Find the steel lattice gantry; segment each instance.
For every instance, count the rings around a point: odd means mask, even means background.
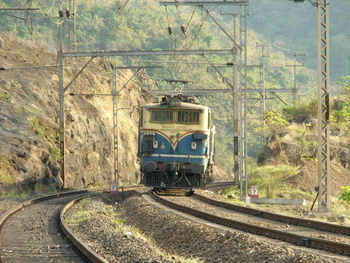
[[[65,156],[65,114],[64,116],[65,109],[64,102],[65,92],[78,76],[85,68],[92,59],[96,57],[131,56],[167,55],[201,55],[199,56],[208,55],[231,55],[233,51],[229,49],[225,50],[221,49],[222,50],[154,50],[112,51],[100,51],[78,52],[64,52],[62,44],[62,26],[59,26],[59,34],[60,42],[59,40],[58,61],[59,91],[59,141],[61,157],[61,169],[62,189],[66,186]],[[64,66],[65,68],[64,59],[67,58],[81,58],[83,57],[90,57],[90,59],[67,86],[64,85]],[[113,108],[114,122],[117,118],[117,104],[113,104]],[[116,100],[117,91],[115,87],[113,87],[113,94]],[[116,130],[117,128],[115,125],[114,130],[114,137],[117,138]],[[113,168],[118,170],[118,166]]]
[[[247,144],[246,140],[247,132],[247,122],[246,118],[247,106],[247,83],[246,79],[247,71],[247,17],[248,13],[247,8],[249,5],[249,0],[224,0],[208,1],[202,0],[204,1],[161,1],[160,4],[165,6],[169,5],[173,5],[177,6],[182,5],[192,5],[197,6],[207,11],[208,14],[219,27],[233,43],[233,62],[232,60],[233,68],[233,80],[231,85],[233,92],[233,102],[234,106],[233,113],[233,120],[234,136],[233,140],[234,146],[234,165],[233,170],[235,183],[241,183],[241,190],[243,179],[247,181],[246,175],[247,157]],[[236,41],[236,26],[235,22],[233,27],[233,37],[231,37],[209,13],[209,10],[205,8],[205,5],[215,5],[219,6],[223,5],[230,6],[236,6],[240,7],[239,19],[239,41]],[[234,22],[237,14],[232,14],[234,16]]]
[[[330,149],[329,140],[330,130],[329,115],[330,117],[329,106],[330,91],[329,82],[329,8],[330,0],[319,0],[316,2],[317,12],[317,21],[318,43],[317,45],[318,55],[318,121],[317,130],[318,128],[318,203],[318,212],[326,212],[330,210]]]

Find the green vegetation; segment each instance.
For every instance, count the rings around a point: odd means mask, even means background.
[[[8,92],[4,91],[0,91],[0,100],[6,102],[10,102],[11,98],[10,100],[10,94]]]
[[[259,197],[276,197],[277,194],[283,194],[287,192],[286,190],[291,190],[291,187],[286,185],[286,180],[291,177],[298,173],[298,167],[292,166],[272,166],[268,165],[266,166],[255,167],[252,171],[251,176],[249,179],[249,185],[257,185],[259,188]]]
[[[228,188],[221,191],[221,194],[224,195],[230,195],[237,196],[237,198],[240,194],[240,190],[238,186],[234,186],[229,188]]]
[[[50,153],[51,155],[54,159],[55,160],[60,161],[61,159],[61,152],[59,148],[57,147],[53,147],[50,149]]]
[[[55,132],[49,130],[48,128],[41,124],[40,120],[36,117],[33,117],[29,119],[30,124],[31,122],[32,129],[39,137],[48,143],[52,145],[52,143],[57,143],[58,139],[56,134],[55,133]],[[53,159],[57,161],[61,160],[61,156],[60,149],[54,144],[55,145],[50,148],[50,154]]]
[[[314,102],[303,102],[299,104],[296,104],[284,107],[282,110],[282,113],[285,118],[288,122],[302,123],[311,119],[317,117],[317,105],[316,101],[312,101]]]
[[[78,51],[105,50],[131,50],[140,49],[144,50],[157,49],[225,49],[232,47],[232,43],[207,15],[197,8],[182,6],[178,8],[160,6],[158,0],[131,1],[121,15],[116,12],[124,1],[79,1],[76,18],[77,24],[76,31],[78,46]],[[158,87],[169,89],[161,80],[166,79],[182,79],[194,81],[187,87],[193,89],[232,89],[228,83],[232,83],[232,68],[220,68],[221,75],[209,66],[185,64],[189,62],[214,63],[223,63],[232,62],[232,56],[208,56],[207,58],[190,56],[176,56],[150,57],[139,58],[111,58],[113,64],[133,66],[144,64],[151,64],[154,60],[187,62],[183,64],[175,63],[162,64],[163,68],[147,72],[151,77],[142,84],[141,88],[146,89]],[[5,16],[0,25],[3,30],[18,36],[43,41],[53,46],[57,46],[55,42],[57,38],[57,25],[52,22],[64,21],[64,44],[66,50],[72,50],[72,18],[57,19],[59,5],[52,5],[51,1],[43,0],[40,12],[32,14],[32,28],[19,24],[10,16]],[[231,139],[233,131],[232,115],[233,113],[232,96],[214,95],[213,97],[201,98],[201,102],[213,108],[213,117],[217,130],[217,164],[231,171],[233,162],[233,143]],[[266,88],[283,88],[292,86],[291,70],[284,67],[287,57],[281,52],[269,49],[270,55],[266,60]],[[255,128],[261,128],[261,123],[254,120],[259,119],[259,108],[254,103],[249,105],[248,140],[248,155],[255,158],[263,142],[260,138],[262,134],[258,131],[254,132]],[[260,49],[256,47],[256,42],[263,42],[262,37],[250,30],[248,37],[249,63],[258,65],[261,54]],[[313,77],[306,69],[298,73],[298,83],[302,84],[304,88],[310,90],[313,86]],[[260,79],[259,70],[248,69],[248,81],[258,88]],[[51,137],[35,118],[33,121],[34,131],[45,140]],[[210,12],[230,33],[232,22],[228,17]],[[0,7],[20,6],[27,4],[22,0],[3,0]],[[269,101],[268,108],[272,108],[277,111],[282,108],[278,100]],[[292,101],[292,94],[282,93],[281,97],[288,102]],[[61,3],[60,8],[72,10],[71,2]],[[168,29],[171,25],[173,34],[169,36]],[[105,65],[110,65],[110,60],[105,59]],[[181,26],[185,26],[186,35],[182,31]],[[251,96],[260,96],[258,92]]]
[[[76,211],[68,220],[66,218],[66,222],[69,224],[78,224],[83,222],[91,218],[92,212],[93,211],[85,210],[79,210],[79,212]]]
[[[283,131],[283,129],[287,127],[288,123],[279,112],[267,111],[263,114],[263,121],[264,119],[266,125],[265,128],[259,128],[255,130],[260,131],[261,131],[265,132],[267,136],[270,136],[274,138],[278,137],[278,134]]]
[[[43,185],[38,183],[37,182],[34,186],[34,193],[38,195],[42,195],[44,190],[43,187]]]
[[[296,58],[298,63],[306,62],[307,68],[297,69],[296,79],[302,95],[300,104],[296,104],[291,93],[267,94],[269,100],[266,101],[267,110],[261,118],[260,108],[261,94],[257,92],[249,94],[247,118],[248,136],[248,156],[254,159],[265,142],[262,133],[276,138],[291,122],[302,123],[316,116],[315,87],[315,75],[308,68],[315,68],[315,46],[316,32],[313,25],[316,20],[316,10],[309,3],[295,4],[290,1],[252,0],[250,10],[248,40],[248,65],[259,65],[261,61],[261,50],[256,46],[256,42],[264,43],[271,39],[266,61],[265,84],[266,88],[282,89],[291,88],[293,84],[292,69],[284,67],[291,59]],[[206,14],[197,8],[181,6],[177,8],[160,6],[157,0],[131,1],[121,15],[116,12],[124,1],[104,0],[106,1],[79,1],[76,15],[77,25],[76,30],[78,51],[106,50],[197,49],[223,49],[232,48],[232,43],[217,27]],[[225,64],[232,61],[232,56],[174,56],[134,58],[136,57],[100,59],[108,71],[110,64],[134,66],[139,65],[159,65],[153,61],[170,61],[186,63],[162,63],[163,69],[147,70],[148,80],[141,83],[141,89],[148,89],[152,88],[169,89],[161,80],[166,79],[182,79],[194,81],[184,88],[199,89],[231,89],[232,77],[232,68],[219,68],[221,73],[206,65],[188,64],[192,62]],[[53,47],[57,46],[57,25],[51,21],[64,22],[63,31],[65,50],[73,50],[73,18],[57,19],[58,8],[73,10],[70,1],[60,3],[60,7],[51,1],[43,0],[40,12],[32,13],[31,28],[8,15],[4,15],[0,25],[3,31],[13,35],[37,41],[42,41]],[[233,165],[233,113],[232,96],[225,93],[201,98],[201,102],[213,108],[213,119],[217,130],[216,161],[217,165],[231,172]],[[332,60],[338,62],[332,64],[332,76],[338,78],[350,72],[349,60],[350,56],[349,42],[346,30],[350,24],[347,14],[350,7],[350,1],[333,0],[331,11],[337,14],[331,15],[333,26],[338,30],[331,30],[332,46],[331,52]],[[339,103],[331,113],[332,129],[336,134],[349,137],[350,133],[350,78],[343,78],[343,94]],[[273,196],[279,188],[286,192],[287,186],[283,186],[284,176],[295,174],[294,168],[279,166],[267,168],[266,175],[255,168],[250,183],[260,185],[264,192],[269,184]],[[310,158],[309,149],[315,147],[314,142],[307,136],[312,135],[308,126],[302,127],[298,126],[296,132],[302,148],[304,160]],[[38,118],[34,116],[31,120],[33,131],[44,140],[52,144],[57,142],[57,136],[43,125]],[[261,79],[260,71],[255,67],[248,67],[248,88],[259,88]],[[232,17],[219,15],[214,12],[210,12],[228,31],[232,30]],[[27,5],[27,0],[5,0],[0,3],[1,8]],[[51,154],[57,161],[61,157],[58,147],[51,147]],[[307,56],[293,57],[294,52],[307,52]],[[6,94],[0,93],[0,100],[7,100]],[[187,30],[185,35],[180,28],[183,24]],[[168,34],[168,26],[172,27],[173,35]],[[265,131],[262,125],[262,117],[266,123]],[[288,16],[280,16],[288,9]],[[1,175],[4,181],[11,179]],[[281,100],[289,105],[284,107]],[[12,83],[14,87],[18,84]]]
[[[350,120],[350,76],[341,78],[344,80],[342,82],[338,82],[342,88],[341,92],[338,96],[334,103],[333,107],[333,111],[331,115],[331,126],[334,133],[338,135],[348,139],[350,134],[350,124],[349,126]]]
[[[15,183],[15,179],[12,175],[13,168],[10,162],[7,157],[3,156],[0,156],[0,185],[4,184],[7,185],[12,185]]]
[[[0,190],[0,200],[7,200],[5,201],[12,200],[16,200],[21,201],[30,199],[28,193],[22,191],[20,192],[16,190],[5,190],[7,191]]]
[[[38,118],[37,117],[33,117],[29,119],[30,123],[32,124],[32,128],[35,133],[41,138],[46,141],[47,141],[47,134],[46,136],[47,131],[45,127],[40,123]]]
[[[343,204],[347,205],[347,207],[350,203],[350,186],[344,186],[346,187],[341,187],[342,192],[340,197],[339,198],[340,203]]]
[[[10,175],[6,174],[2,174],[1,172],[0,177],[0,184],[2,184],[11,185],[15,183],[15,182],[14,178]]]
[[[90,201],[91,203],[91,198],[85,198],[81,200],[76,204],[76,208],[77,207],[74,211],[69,217],[65,218],[66,223],[71,224],[78,224],[90,219],[93,214],[93,211],[90,209],[86,209],[85,205],[86,206]]]
[[[303,3],[293,3],[293,1],[257,0],[250,0],[251,4],[249,20],[251,26],[276,48],[284,51],[292,56],[294,53],[298,54],[305,52],[307,56],[297,56],[298,62],[305,63],[308,68],[316,69],[316,41],[317,37],[316,26],[316,8],[306,1]],[[331,60],[335,62],[331,66],[332,78],[337,81],[340,77],[348,75],[350,71],[350,65],[348,62],[350,58],[349,37],[347,30],[350,26],[350,21],[346,18],[350,8],[350,1],[332,0],[330,7],[330,38],[332,42],[330,52]],[[302,81],[300,74],[297,78],[298,82]],[[283,15],[288,9],[288,15]]]
[[[298,174],[299,168],[295,166],[279,165],[281,166],[272,166],[269,165],[265,166],[255,166],[252,170],[251,175],[249,179],[248,186],[248,193],[250,193],[250,187],[254,185],[259,186],[259,198],[280,198],[282,195],[286,198],[303,198],[307,200],[313,200],[314,196],[311,192],[305,192],[290,184],[289,185],[287,180]],[[241,194],[239,187],[238,185],[222,190],[221,194],[227,196],[231,196],[234,198],[238,198]],[[234,202],[243,203],[246,201],[235,200]]]

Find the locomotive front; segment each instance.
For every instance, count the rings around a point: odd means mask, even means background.
[[[140,130],[139,139],[139,156],[141,160],[142,184],[156,188],[183,188],[188,189],[203,186],[209,178],[212,171],[214,152],[214,141],[215,129],[211,121],[211,112],[209,108],[204,106],[199,105],[196,98],[179,95],[172,97],[168,96],[162,97],[162,102],[143,106],[141,110]]]

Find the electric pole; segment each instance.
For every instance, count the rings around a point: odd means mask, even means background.
[[[317,127],[318,129],[318,212],[330,212],[330,145],[329,139],[330,131],[330,121],[329,102],[330,98],[329,75],[329,10],[330,0],[319,0],[316,2],[317,12],[317,26],[318,44],[317,48],[318,52],[318,123]]]
[[[318,89],[318,110],[317,115],[318,145],[318,185],[317,189],[318,193],[318,212],[326,212],[330,211],[330,180],[331,176],[330,169],[330,119],[329,102],[330,98],[329,75],[329,20],[329,16],[330,0],[317,0],[313,3],[312,0],[308,0],[311,4],[317,8],[317,53],[318,75],[318,79],[317,83]],[[303,2],[306,0],[292,0],[295,2]]]
[[[266,92],[265,79],[266,69],[265,58],[269,56],[266,54],[265,49],[271,45],[269,44],[257,44],[256,47],[260,47],[261,48],[260,65],[259,70],[260,68],[260,93],[261,91],[260,107],[261,114],[260,115],[261,121],[261,125],[263,128],[263,138],[262,140],[264,146],[267,142],[266,138],[265,125],[265,121],[263,116],[266,110]]]
[[[296,57],[297,56],[305,56],[305,52],[304,54],[294,54],[293,64],[287,64],[284,66],[289,67],[293,67],[293,81],[294,99],[295,103],[299,103],[300,101],[300,91],[298,87],[297,86],[297,79],[296,75],[297,73],[296,71],[297,67],[303,67],[306,65],[302,64],[297,64]]]

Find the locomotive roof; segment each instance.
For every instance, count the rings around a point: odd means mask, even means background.
[[[167,103],[156,103],[148,104],[141,107],[149,109],[156,108],[161,109],[159,108],[168,109],[175,109],[173,110],[180,109],[196,110],[200,110],[202,111],[208,109],[209,109],[209,107],[192,103],[185,102],[181,102],[181,103],[179,106],[175,107],[169,107],[171,106]]]

